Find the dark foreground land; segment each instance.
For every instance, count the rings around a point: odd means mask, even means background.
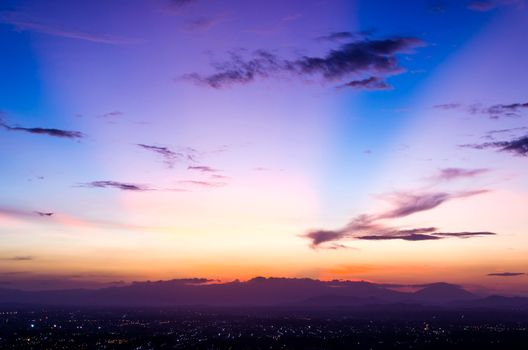
[[[338,310],[324,311],[233,309],[191,308],[181,309],[137,309],[133,310],[117,309],[94,309],[3,306],[0,310],[0,349],[526,349],[528,342],[528,314],[517,312],[477,311],[413,310],[404,306],[396,310],[392,309],[363,311]]]

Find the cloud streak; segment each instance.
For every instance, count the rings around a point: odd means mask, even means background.
[[[345,88],[357,89],[368,90],[388,90],[393,88],[392,86],[379,77],[372,76],[367,78],[359,80],[353,80],[337,87],[342,89]]]
[[[483,115],[489,117],[490,119],[513,118],[518,118],[523,116],[528,110],[528,102],[513,102],[515,103],[503,104],[496,104],[485,106],[481,104],[472,104],[466,105],[459,103],[450,103],[435,105],[433,108],[447,110],[461,110],[473,115]]]
[[[0,12],[0,23],[12,25],[17,31],[28,31],[40,33],[57,37],[80,40],[89,42],[106,44],[117,45],[129,44],[139,42],[136,40],[132,40],[114,36],[92,34],[80,31],[70,30],[58,27],[40,22],[21,12],[11,11]]]
[[[225,182],[202,181],[199,180],[182,180],[177,182],[184,185],[191,185],[200,187],[211,188],[215,188],[227,186],[227,183]]]
[[[525,273],[519,272],[503,272],[501,273],[491,273],[487,274],[487,276],[502,277],[515,277],[525,275]]]
[[[30,256],[12,256],[14,257],[1,258],[0,260],[9,261],[29,261],[34,260],[34,257]]]
[[[59,129],[51,128],[44,128],[38,127],[30,128],[15,126],[11,126],[5,123],[4,121],[0,120],[0,126],[9,131],[22,132],[41,135],[45,135],[54,137],[74,139],[79,139],[84,137],[85,135],[78,131],[71,131]]]
[[[442,181],[450,181],[460,179],[469,178],[473,178],[481,175],[490,171],[490,169],[484,168],[471,169],[455,168],[444,168],[439,170],[437,174],[432,177],[433,180]]]
[[[147,186],[138,184],[128,183],[113,181],[91,181],[93,182],[84,183],[80,184],[81,187],[96,188],[112,188],[127,191],[141,192],[142,191],[151,191],[152,189]]]
[[[141,148],[158,154],[162,156],[167,167],[172,168],[177,160],[182,160],[186,156],[182,153],[173,151],[166,147],[157,146],[144,144],[136,144]]]
[[[198,171],[204,173],[215,173],[220,171],[218,170],[208,166],[188,166],[187,169],[190,170]]]

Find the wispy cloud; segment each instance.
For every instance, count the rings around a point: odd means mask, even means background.
[[[490,273],[486,276],[506,277],[515,277],[525,275],[525,273],[519,272],[502,272],[500,273]]]
[[[12,11],[4,11],[0,13],[0,23],[12,25],[17,31],[28,31],[35,32],[58,37],[73,39],[97,43],[116,45],[129,44],[138,42],[138,40],[133,40],[115,36],[101,35],[79,31],[62,28],[51,24],[48,24],[38,21],[28,14],[22,12]]]
[[[337,88],[347,88],[367,90],[388,90],[393,88],[392,86],[379,77],[372,76],[367,78],[359,80],[353,80],[339,86]]]
[[[137,146],[149,151],[154,152],[162,156],[167,167],[171,168],[174,166],[175,162],[186,158],[190,159],[190,156],[185,154],[181,152],[176,152],[172,150],[167,147],[143,144],[137,144]]]
[[[514,102],[514,103],[486,105],[483,105],[479,103],[465,105],[460,103],[453,103],[439,104],[432,107],[437,109],[450,110],[460,110],[466,113],[474,115],[481,115],[489,117],[490,119],[511,118],[518,118],[523,116],[528,110],[528,102]]]
[[[407,234],[403,235],[372,235],[360,236],[356,239],[367,240],[398,240],[415,241],[436,240],[441,239],[440,237],[424,234]]]
[[[183,185],[192,185],[200,187],[205,187],[209,188],[222,187],[227,186],[227,182],[210,181],[190,180],[182,180],[177,182]]]
[[[209,75],[194,73],[184,75],[183,79],[189,80],[215,88],[223,88],[238,84],[245,84],[250,83],[258,79],[262,79],[283,73],[301,77],[317,77],[324,82],[338,81],[352,78],[351,87],[359,88],[362,83],[364,88],[380,88],[384,85],[382,77],[400,73],[404,70],[400,65],[397,56],[401,54],[409,54],[416,48],[425,44],[422,40],[412,37],[396,37],[385,39],[371,39],[367,38],[348,42],[322,56],[303,56],[292,60],[280,57],[270,52],[262,50],[256,51],[251,58],[245,58],[234,52],[230,52],[230,60],[212,65],[216,71]]]
[[[445,202],[452,199],[469,197],[487,192],[489,191],[484,189],[482,190],[457,192],[457,193],[438,192],[420,193],[406,193],[398,192],[382,196],[393,203],[394,207],[395,208],[378,216],[377,219],[382,219],[391,218],[389,219],[404,217],[419,212],[433,209]]]
[[[335,41],[342,41],[360,38],[363,38],[364,36],[360,34],[353,33],[348,31],[340,31],[336,32],[332,32],[328,34],[317,37],[317,40],[334,42]]]
[[[528,135],[509,141],[498,141],[473,144],[467,144],[459,145],[459,147],[466,148],[471,148],[480,150],[487,149],[495,149],[502,152],[506,152],[511,153],[515,155],[524,157],[528,156]]]
[[[44,135],[63,138],[76,139],[82,138],[86,135],[78,131],[73,131],[51,128],[46,128],[36,127],[30,128],[17,126],[13,126],[9,125],[0,118],[0,126],[7,130],[11,131],[20,132],[24,132],[34,134]]]
[[[36,211],[35,213],[40,216],[43,217],[49,217],[55,214],[52,212],[44,212]]]
[[[436,227],[425,227],[405,229],[389,226],[391,220],[411,215],[420,212],[431,210],[450,200],[470,197],[488,192],[487,190],[475,190],[452,193],[444,192],[418,193],[405,193],[399,192],[381,196],[381,198],[390,201],[393,209],[377,214],[363,214],[356,217],[343,228],[335,230],[312,230],[303,235],[310,240],[313,248],[327,242],[334,242],[346,239],[373,240],[399,240],[414,241],[437,240],[450,237],[467,238],[485,235],[495,235],[491,232],[439,232]]]
[[[114,110],[116,111],[107,112],[101,115],[100,116],[100,117],[105,118],[109,118],[120,117],[124,115],[124,113],[120,111]]]
[[[473,178],[481,175],[490,171],[490,169],[484,168],[471,169],[457,168],[444,168],[437,171],[439,172],[430,178],[437,181],[448,181],[466,178]]]
[[[91,181],[93,182],[83,183],[79,185],[80,187],[97,188],[113,188],[126,191],[138,191],[136,192],[145,191],[149,191],[154,190],[145,185],[138,184],[128,183],[113,181]]]
[[[16,256],[10,257],[0,258],[0,260],[9,261],[29,261],[34,260],[34,257],[32,256],[26,255],[28,256]]]
[[[220,171],[218,170],[208,166],[188,166],[187,169],[190,170],[198,171],[204,173],[215,173]]]

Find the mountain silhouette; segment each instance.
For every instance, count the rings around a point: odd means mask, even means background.
[[[111,287],[93,290],[79,289],[44,291],[23,291],[12,289],[0,289],[0,303],[36,304],[43,305],[68,305],[134,307],[190,306],[197,305],[239,307],[270,307],[274,306],[319,307],[357,306],[405,303],[424,305],[472,305],[476,307],[510,307],[517,305],[528,307],[528,298],[510,298],[497,296],[482,298],[471,293],[459,286],[446,283],[435,283],[422,286],[417,292],[403,292],[393,290],[383,285],[361,281],[322,281],[313,279],[257,277],[243,282],[237,281],[222,283],[205,279],[177,279],[165,281],[134,282],[128,286]]]

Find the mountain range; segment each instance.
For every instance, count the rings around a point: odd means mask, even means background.
[[[0,289],[0,304],[72,305],[85,306],[141,307],[193,306],[200,305],[228,307],[281,307],[314,308],[364,307],[370,305],[409,304],[427,306],[461,308],[482,308],[528,310],[528,298],[521,297],[489,296],[476,295],[457,285],[445,283],[435,283],[422,286],[414,292],[395,291],[394,286],[378,284],[362,281],[325,281],[303,278],[271,278],[258,277],[245,281],[237,281],[222,283],[205,279],[178,279],[163,281],[134,282],[130,285],[97,289],[72,289],[45,291],[25,291],[13,289]]]

